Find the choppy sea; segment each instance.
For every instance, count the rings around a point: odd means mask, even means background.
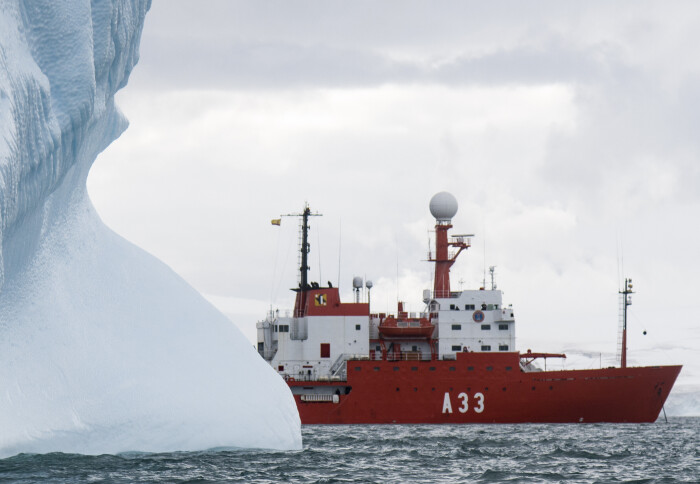
[[[228,482],[262,483],[273,482],[322,483],[364,482],[371,483],[448,482],[569,483],[651,483],[700,482],[700,418],[677,418],[650,424],[474,425],[449,426],[417,425],[303,426],[303,450],[286,452],[258,450],[218,450],[197,452],[143,453],[92,456],[56,453],[41,455],[23,454],[0,460],[0,482],[32,483],[37,482],[114,482],[195,483]]]

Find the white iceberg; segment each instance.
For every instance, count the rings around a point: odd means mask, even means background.
[[[138,56],[138,44],[149,0],[8,1],[0,3],[0,319],[0,457],[26,452],[115,453],[125,451],[163,451],[234,447],[290,449],[301,448],[300,420],[288,386],[261,358],[237,328],[167,266],[106,228],[96,213],[86,193],[86,176],[97,154],[118,137],[128,124],[114,105],[114,93],[125,84]]]

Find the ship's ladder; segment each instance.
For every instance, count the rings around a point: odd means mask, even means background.
[[[341,354],[331,367],[330,372],[331,377],[338,377],[342,380],[347,380],[347,368],[346,361],[352,356],[348,354]]]

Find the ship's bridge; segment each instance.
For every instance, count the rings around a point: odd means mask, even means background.
[[[502,352],[515,351],[515,320],[512,306],[504,307],[502,301],[502,292],[498,290],[468,290],[451,293],[449,298],[432,298],[431,291],[427,290],[424,293],[424,300],[428,306],[429,313],[437,313],[437,334],[439,338],[439,353],[443,358],[453,356],[460,351],[493,352]]]

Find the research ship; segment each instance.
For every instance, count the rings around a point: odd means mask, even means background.
[[[364,289],[370,294],[372,283],[356,276],[353,281],[354,301],[341,302],[338,287],[308,281],[309,218],[316,215],[307,204],[301,213],[287,215],[300,217],[300,269],[293,313],[283,316],[272,310],[257,326],[258,353],[286,380],[296,401],[302,424],[401,424],[653,422],[657,420],[682,366],[627,367],[626,316],[632,292],[632,281],[626,280],[621,295],[623,312],[619,368],[546,371],[546,359],[565,358],[564,354],[516,351],[514,307],[503,305],[501,292],[496,287],[454,291],[450,283],[450,269],[459,255],[470,247],[471,235],[450,235],[451,221],[457,212],[458,202],[452,194],[441,191],[430,200],[430,210],[435,219],[435,251],[427,257],[434,265],[434,287],[423,291],[424,312],[408,313],[400,301],[395,314],[372,313],[369,302],[361,302],[360,291]]]

